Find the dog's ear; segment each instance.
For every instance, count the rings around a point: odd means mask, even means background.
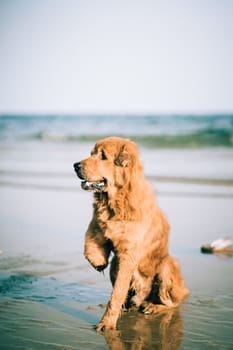
[[[134,166],[136,158],[136,151],[134,143],[130,142],[131,143],[122,146],[118,155],[115,160],[115,164],[119,166],[125,167]]]
[[[120,153],[115,160],[115,164],[118,166],[126,167],[129,166],[130,161],[129,157],[130,158],[128,153],[124,151]]]

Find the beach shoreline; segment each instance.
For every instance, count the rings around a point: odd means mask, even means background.
[[[200,348],[204,341],[207,347],[211,340],[216,349],[230,349],[232,339],[230,327],[233,323],[231,311],[232,297],[232,258],[226,256],[220,257],[200,255],[200,246],[223,234],[227,234],[232,228],[231,211],[233,198],[221,198],[174,196],[156,196],[159,204],[166,214],[171,225],[170,251],[179,261],[185,281],[191,292],[190,296],[180,308],[178,314],[168,314],[152,320],[137,313],[126,313],[119,323],[120,335],[112,337],[97,335],[93,328],[105,311],[97,305],[107,303],[111,290],[108,271],[103,275],[96,272],[85,260],[83,254],[83,243],[85,230],[91,217],[92,207],[92,195],[80,190],[72,192],[53,192],[41,190],[0,186],[1,199],[1,218],[2,228],[1,239],[0,272],[8,275],[1,275],[1,291],[7,283],[11,288],[0,295],[3,296],[1,325],[5,344],[13,349],[17,347],[19,341],[26,348],[25,337],[33,349],[90,349],[107,348],[112,349],[117,346],[125,346],[129,341],[135,344],[141,340],[147,346],[151,345],[155,349],[162,342],[166,345],[169,333],[175,332],[179,334],[172,349],[197,349],[196,336],[201,337]],[[53,320],[58,326],[57,331],[47,329],[44,342],[35,343],[36,332],[28,324],[32,314],[39,319],[37,329],[43,332],[46,322]],[[26,308],[24,321],[18,323],[12,320]],[[60,343],[51,345],[50,337],[59,337],[63,334]],[[221,332],[216,333],[216,320],[221,320],[223,326]],[[67,321],[72,327],[72,336],[65,325]],[[26,321],[25,332],[22,336],[21,325]],[[162,335],[160,328],[162,324],[168,324]],[[52,312],[43,310],[48,307],[53,308]],[[151,329],[158,329],[154,335]],[[141,334],[140,329],[144,329],[145,333]],[[3,330],[10,328],[11,332]],[[15,337],[10,336],[13,331]],[[11,308],[7,307],[9,301]],[[195,331],[197,335],[191,335]]]

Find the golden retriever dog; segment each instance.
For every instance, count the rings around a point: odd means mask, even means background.
[[[122,307],[135,306],[145,314],[156,313],[167,309],[176,307],[188,294],[188,290],[185,286],[180,271],[178,263],[173,257],[169,256],[168,249],[169,225],[163,213],[156,203],[154,192],[152,188],[145,178],[141,161],[140,161],[136,144],[130,140],[118,137],[110,137],[97,142],[89,158],[73,164],[78,177],[82,180],[81,185],[84,190],[92,191],[94,196],[93,215],[85,236],[85,257],[96,270],[101,271],[107,267],[110,253],[113,253],[110,269],[110,277],[113,287],[112,293],[105,312],[96,328],[99,332],[110,329],[116,329],[118,319],[121,313]]]

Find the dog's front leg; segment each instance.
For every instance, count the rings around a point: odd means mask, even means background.
[[[88,229],[85,236],[85,241],[84,254],[87,259],[96,270],[101,271],[106,268],[108,264],[108,260],[112,247],[110,240],[106,239],[103,232],[102,232],[100,228],[96,227],[96,224],[93,220],[89,225]]]
[[[121,311],[123,305],[126,299],[130,285],[131,279],[136,265],[132,262],[132,258],[126,257],[121,258],[123,259],[119,259],[119,268],[117,276],[109,302],[107,308],[103,317],[99,324],[97,325],[96,330],[99,332],[109,329],[116,329],[117,321]]]
[[[108,264],[108,260],[111,250],[111,246],[110,242],[107,241],[101,237],[90,237],[87,233],[85,240],[85,245],[84,254],[86,258],[96,270],[100,271],[104,270],[107,266]]]

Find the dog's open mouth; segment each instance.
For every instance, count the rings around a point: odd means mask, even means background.
[[[98,192],[102,192],[106,186],[106,182],[103,178],[103,180],[96,181],[94,182],[86,180],[83,180],[81,183],[81,185],[82,189],[90,191]]]

